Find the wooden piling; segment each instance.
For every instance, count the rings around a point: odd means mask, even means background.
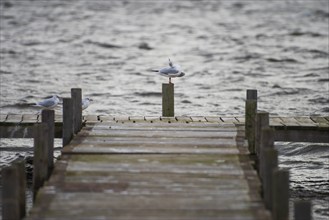
[[[17,168],[14,166],[8,166],[10,167],[5,167],[3,168],[1,173],[2,179],[2,219],[5,220],[18,220],[22,218],[20,218],[20,214],[19,193],[19,189],[18,172]]]
[[[273,175],[272,175],[275,169],[277,169],[278,165],[278,151],[272,148],[265,148],[263,153],[264,155],[264,159],[263,157],[264,163],[264,168],[263,185],[262,183],[263,188],[263,192],[265,205],[268,210],[272,210],[272,195]]]
[[[49,175],[48,174],[48,144],[49,130],[48,125],[44,123],[39,123],[41,124],[35,124],[34,127],[34,151],[33,168],[34,166],[33,173],[33,199],[35,202],[36,195],[39,188],[43,186],[44,183],[47,179]]]
[[[299,200],[294,202],[294,219],[297,220],[310,220],[312,219],[311,208],[311,203],[312,202],[308,201]]]
[[[62,133],[63,131],[62,138],[63,147],[67,145],[71,140],[73,136],[73,114],[73,106],[72,99],[70,98],[63,98],[63,126]]]
[[[276,170],[273,172],[272,181],[272,214],[273,220],[288,220],[289,218],[289,172],[286,170]]]
[[[167,117],[174,117],[174,84],[172,83],[168,83],[170,84],[162,84],[162,116]]]
[[[73,130],[74,134],[76,134],[81,130],[82,126],[82,92],[81,88],[72,88],[71,90],[71,94],[73,109]]]
[[[53,110],[42,110],[42,114],[41,112],[42,118],[42,122],[47,124],[49,130],[47,139],[48,141],[48,153],[47,151],[48,157],[48,174],[47,178],[49,178],[50,175],[54,166],[53,154],[54,150],[54,146],[55,128],[55,122],[54,124],[55,118],[55,111]]]
[[[273,148],[274,146],[274,132],[272,128],[266,127],[261,130],[261,133],[260,153],[259,158],[259,171],[260,177],[263,181],[265,174],[265,162],[266,160],[264,152],[266,149]]]
[[[255,154],[255,126],[256,122],[257,104],[257,90],[247,90],[247,96],[245,108],[245,126],[246,138],[248,141],[248,146],[250,154]]]
[[[260,146],[262,142],[262,130],[265,129],[269,128],[269,113],[267,112],[262,111],[258,111],[256,115],[256,125],[255,142],[255,147],[256,153],[259,157],[260,155]]]
[[[16,167],[18,175],[18,179],[19,189],[18,191],[19,195],[18,195],[19,211],[20,217],[21,219],[25,217],[26,213],[26,177],[25,160],[23,159],[19,159],[15,161],[13,165]]]

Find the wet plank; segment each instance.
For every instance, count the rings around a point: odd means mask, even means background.
[[[109,115],[102,115],[98,116],[98,117],[101,122],[105,122],[114,121],[114,118],[116,117]]]
[[[327,121],[325,117],[313,116],[309,117],[316,123],[317,123],[319,127],[329,127],[329,123],[328,119]]]
[[[39,120],[40,115],[24,114],[23,113],[22,119],[22,123],[37,123]]]
[[[313,119],[312,121],[310,117],[294,117],[294,118],[301,126],[308,127],[318,127],[316,123],[314,123]]]
[[[193,122],[211,122],[211,121],[210,117],[208,121],[207,117],[201,116],[192,116],[191,119]],[[214,121],[215,123],[215,120]]]
[[[2,122],[6,121],[6,120],[8,116],[7,114],[0,114],[0,122]]]
[[[296,119],[291,117],[280,117],[281,121],[282,119],[282,124],[287,127],[296,127],[300,126],[300,125]]]
[[[284,126],[283,122],[281,118],[277,116],[273,117],[270,117],[269,120],[270,126],[279,127],[280,127]]]
[[[84,116],[83,117],[83,121],[86,123],[93,123],[98,122],[98,118],[99,119],[97,115],[86,115]]]
[[[221,121],[226,124],[235,124],[240,122],[234,117],[220,117]]]
[[[5,122],[8,123],[18,123],[22,122],[23,116],[20,114],[8,114]]]

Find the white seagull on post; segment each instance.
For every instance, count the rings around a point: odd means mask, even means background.
[[[57,95],[53,95],[52,97],[36,103],[35,106],[41,107],[45,109],[51,109],[55,108],[58,104],[59,103],[59,99]]]
[[[153,69],[152,71],[154,72],[158,72],[160,75],[164,76],[169,77],[169,82],[171,85],[171,78],[177,77],[181,77],[185,75],[185,74],[182,70],[181,72],[180,66],[176,65],[175,66],[169,58],[169,67],[164,67],[158,70]]]
[[[84,110],[89,106],[91,101],[93,101],[93,100],[89,98],[85,98],[83,99],[82,100],[82,110]]]

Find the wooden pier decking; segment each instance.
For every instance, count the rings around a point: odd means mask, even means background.
[[[329,143],[329,116],[297,116],[293,117],[281,116],[270,116],[269,124],[275,131],[275,135],[274,139],[277,141],[291,141],[308,142]],[[194,122],[215,122],[221,124],[244,124],[245,120],[244,116],[180,116],[163,118],[165,117],[141,116],[120,116],[98,115],[86,115],[82,118],[84,123],[99,122],[119,122],[123,123],[130,122],[134,123],[135,122],[166,122],[170,123],[183,122],[187,123]],[[34,124],[41,122],[41,115],[19,114],[0,114],[0,138],[33,138],[33,134],[32,129]],[[62,115],[55,115],[55,138],[62,138]]]
[[[260,182],[245,144],[244,135],[244,125],[240,126],[229,121],[207,120],[203,117],[162,118],[158,117],[143,118],[117,118],[117,120],[96,117],[87,119],[86,125],[73,139],[70,144],[64,147],[62,157],[57,163],[51,177],[39,191],[35,203],[27,220],[46,219],[144,219],[216,219],[235,220],[270,219],[270,213],[265,209],[260,193]]]

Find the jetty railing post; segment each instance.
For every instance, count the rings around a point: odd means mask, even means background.
[[[48,179],[50,175],[54,166],[53,153],[54,155],[54,143],[55,123],[54,125],[55,117],[55,111],[53,110],[42,110],[42,114],[41,112],[42,118],[42,122],[47,124],[49,130],[48,135],[48,139],[47,137],[48,143],[48,177],[47,177]]]
[[[261,179],[264,179],[265,173],[265,164],[266,158],[264,152],[266,149],[273,148],[274,146],[274,131],[268,126],[267,126],[261,130],[261,134],[260,141],[261,141],[260,146],[259,165],[259,172]]]
[[[273,220],[288,220],[289,218],[289,172],[286,170],[276,170],[273,172],[272,181],[273,179],[272,186],[272,214]]]
[[[172,83],[168,83],[170,84],[162,84],[162,116],[167,117],[174,117],[174,84]]]
[[[20,218],[22,219],[25,217],[26,213],[26,172],[25,167],[26,167],[24,159],[19,159],[14,162],[14,166],[16,167],[18,173],[18,177],[19,191],[18,189],[19,197],[18,195],[19,210]]]
[[[312,219],[311,206],[311,202],[309,201],[305,201],[299,200],[301,201],[295,201],[294,204],[294,219],[297,220],[310,220]]]
[[[25,166],[25,162],[18,162],[8,167],[4,167],[1,172],[2,178],[2,220],[17,220],[21,219],[25,217],[26,211],[26,199],[25,195],[26,185]]]
[[[81,88],[72,88],[71,91],[71,95],[73,106],[73,123],[74,121],[73,130],[74,134],[76,134],[81,130],[82,126],[82,92]]]
[[[257,90],[247,90],[246,98],[245,111],[245,127],[246,137],[248,141],[248,146],[250,154],[255,154],[255,126],[256,122],[257,104]]]
[[[49,129],[46,123],[41,123],[39,124],[35,124],[34,127],[34,151],[33,168],[34,166],[33,173],[33,201],[35,201],[37,192],[47,179],[49,175],[48,174],[48,145]]]
[[[272,175],[275,169],[277,169],[278,165],[278,151],[272,148],[265,148],[264,151],[264,168],[263,185],[262,183],[263,188],[263,192],[265,205],[268,210],[272,210],[272,195],[273,175]]]
[[[70,98],[63,98],[63,124],[62,135],[62,139],[63,147],[67,145],[71,140],[73,136],[73,106],[72,99]]]
[[[19,206],[18,200],[19,196],[19,184],[17,180],[18,178],[18,173],[17,169],[13,166],[8,166],[10,167],[5,167],[3,168],[1,173],[2,177],[2,184],[3,188],[2,193],[2,219],[5,220],[16,220],[20,219]]]
[[[255,143],[255,147],[256,153],[260,158],[261,144],[263,144],[262,139],[262,130],[268,128],[269,128],[269,113],[267,112],[262,111],[258,111],[256,115],[256,128]]]

